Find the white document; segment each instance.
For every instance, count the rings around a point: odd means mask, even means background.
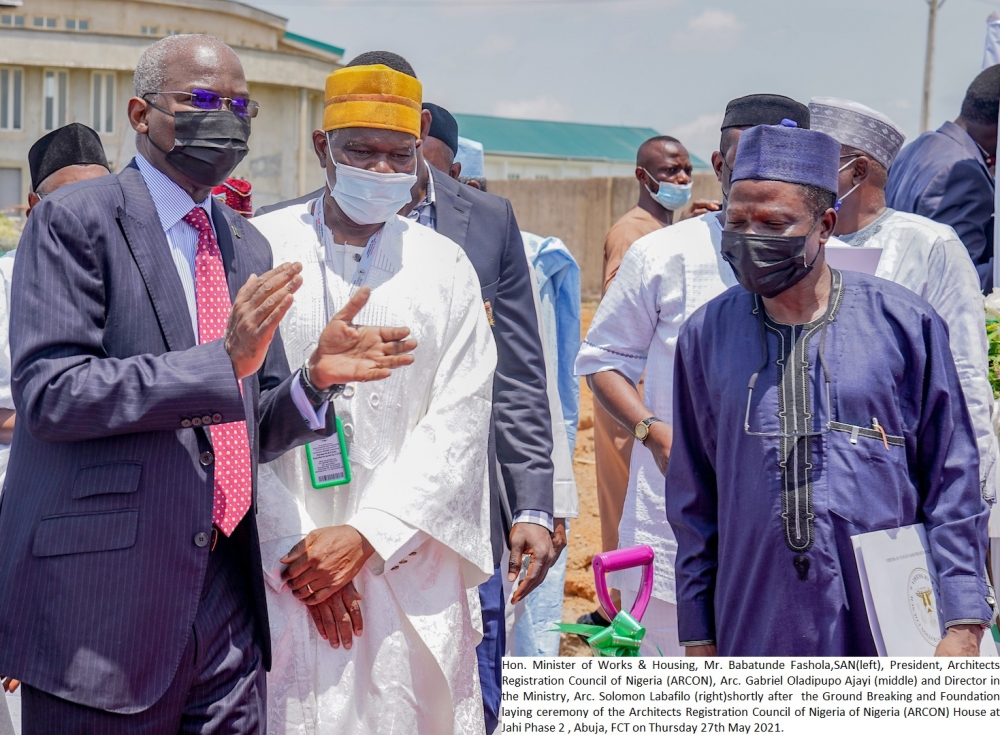
[[[852,536],[869,620],[878,652],[883,656],[932,656],[944,633],[943,622],[939,617],[940,595],[936,570],[930,554],[925,530],[922,523],[910,526]],[[982,640],[980,656],[997,656],[998,652],[990,631],[986,631]]]
[[[861,272],[870,275],[875,275],[883,250],[882,248],[851,247],[836,246],[832,247],[828,245],[825,250],[827,263],[835,269]]]

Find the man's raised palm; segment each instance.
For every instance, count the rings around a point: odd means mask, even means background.
[[[405,327],[354,326],[351,322],[368,301],[371,290],[367,287],[361,287],[342,310],[331,319],[320,336],[317,347],[309,361],[309,376],[318,388],[323,389],[335,384],[381,380],[389,377],[392,369],[412,364],[414,359],[411,353],[417,346],[416,340],[407,338],[411,331]]]

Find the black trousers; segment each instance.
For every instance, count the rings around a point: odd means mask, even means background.
[[[27,685],[22,686],[22,735],[172,735],[176,734],[255,735],[266,732],[266,683],[260,646],[256,635],[252,601],[244,563],[238,555],[238,543],[219,534],[215,548],[211,551],[202,596],[190,637],[174,679],[161,699],[147,710],[133,714],[117,714],[91,708],[58,698]]]

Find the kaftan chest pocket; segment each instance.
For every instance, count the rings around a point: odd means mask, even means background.
[[[896,527],[904,523],[904,498],[911,493],[904,437],[880,432],[877,428],[833,422],[827,438],[827,480],[830,496],[830,509],[863,530],[875,530]]]

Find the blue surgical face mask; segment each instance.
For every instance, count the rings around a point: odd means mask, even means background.
[[[404,206],[412,199],[411,189],[417,182],[416,173],[380,173],[335,162],[336,170],[336,183],[330,187],[332,196],[346,216],[356,223],[362,225],[378,224],[387,222]],[[414,156],[415,165],[419,165],[419,158]]]
[[[692,190],[692,183],[681,185],[657,180],[658,185],[659,189],[655,193],[646,186],[647,190],[656,202],[669,211],[674,211],[683,207],[690,201]],[[656,180],[644,167],[643,170],[651,180]]]

